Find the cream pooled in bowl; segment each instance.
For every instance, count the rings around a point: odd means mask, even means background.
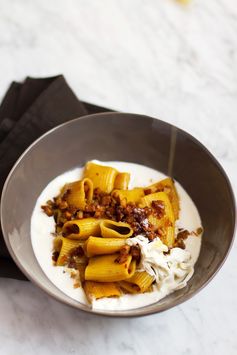
[[[179,198],[179,202],[180,206],[179,217],[175,222],[174,228],[176,238],[180,231],[188,231],[190,232],[183,242],[185,249],[178,247],[169,248],[158,236],[151,241],[142,233],[126,239],[126,245],[130,247],[135,246],[139,247],[140,251],[140,259],[136,266],[136,272],[145,272],[152,277],[152,284],[146,292],[142,293],[130,293],[127,291],[119,297],[103,297],[98,299],[92,298],[89,303],[80,281],[75,288],[75,279],[79,279],[77,271],[67,266],[55,266],[52,261],[53,241],[55,230],[55,222],[53,218],[49,218],[42,210],[41,206],[59,194],[64,185],[83,178],[83,168],[76,168],[57,177],[47,185],[38,198],[32,215],[31,224],[31,237],[33,249],[37,259],[41,267],[49,279],[62,291],[70,297],[95,309],[106,310],[124,310],[142,307],[156,302],[178,289],[185,287],[188,281],[192,277],[194,270],[194,265],[199,255],[201,243],[201,232],[198,234],[194,232],[201,228],[201,221],[197,209],[192,200],[179,183],[175,181],[175,185]],[[103,166],[111,167],[122,173],[130,173],[130,180],[128,189],[133,189],[139,186],[144,188],[167,177],[163,174],[148,167],[136,164],[123,162],[109,162],[93,161],[93,163]],[[147,223],[146,218],[143,223]]]

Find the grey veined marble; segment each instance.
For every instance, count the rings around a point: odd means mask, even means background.
[[[1,70],[0,91],[1,98],[11,80],[22,80],[26,75],[37,76],[46,76],[63,73],[78,96],[83,99],[126,112],[141,113],[161,118],[190,132],[209,148],[226,170],[237,193],[237,8],[235,0],[193,0],[189,6],[184,7],[171,0],[119,0],[84,1],[80,0],[38,0],[32,1],[0,0],[0,66]],[[237,244],[235,243],[225,265],[211,283],[198,295],[184,304],[164,313],[137,319],[106,319],[79,313],[51,299],[30,283],[0,279],[0,354],[35,354],[113,354],[155,354],[210,355],[237,355],[236,321],[237,317]]]

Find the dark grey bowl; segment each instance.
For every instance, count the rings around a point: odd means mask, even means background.
[[[219,164],[206,148],[190,135],[179,129],[169,124],[153,118],[132,114],[110,113],[101,113],[73,120],[54,129],[45,134],[27,149],[12,169],[6,181],[2,194],[1,213],[2,229],[7,246],[14,260],[25,275],[42,289],[55,298],[78,309],[99,314],[114,316],[138,316],[163,311],[189,299],[208,283],[222,265],[229,251],[233,240],[235,221],[235,206],[233,193],[228,178]],[[33,253],[30,236],[30,225],[31,215],[37,198],[46,185],[59,174],[80,165],[91,159],[127,161],[146,165],[172,176],[179,181],[191,196],[199,210],[205,231],[203,237],[201,252],[196,266],[194,275],[186,287],[151,305],[137,309],[124,311],[93,311],[86,306],[68,297],[52,284],[41,269]]]

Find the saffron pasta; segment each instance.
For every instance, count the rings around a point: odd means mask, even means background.
[[[65,199],[68,203],[68,204],[78,208],[79,209],[84,210],[86,205],[86,203],[90,203],[92,201],[93,195],[93,184],[91,180],[87,178],[85,178],[82,180],[73,182],[65,185],[63,189],[63,194],[67,195],[66,196]]]
[[[124,199],[127,203],[133,202],[131,203],[136,203],[144,196],[144,192],[143,188],[135,188],[131,190],[114,190],[112,194],[115,198],[117,198],[121,203]]]
[[[133,231],[131,227],[128,223],[112,221],[110,220],[104,220],[100,223],[101,235],[102,237],[107,238],[129,238],[133,233]]]
[[[94,299],[99,299],[105,297],[120,297],[121,293],[120,289],[116,283],[108,282],[99,282],[89,281],[85,281],[84,285],[84,289],[87,297],[90,302]]]
[[[134,284],[124,281],[120,281],[119,283],[118,281],[119,286],[125,293],[136,294],[140,293],[140,290],[138,286]]]
[[[164,207],[164,215],[160,217],[155,215],[154,214],[149,217],[149,222],[153,225],[155,229],[160,230],[160,236],[164,244],[165,244],[169,247],[172,247],[174,243],[175,239],[174,238],[174,221],[175,221],[173,209],[170,201],[166,193],[164,192],[158,192],[151,194],[147,195],[140,200],[139,207],[151,207],[153,202],[156,201],[160,202],[162,204],[160,205]]]
[[[61,237],[56,237],[54,241],[54,250],[58,252],[59,254],[56,264],[57,266],[61,266],[66,264],[67,263],[67,259],[69,256],[70,252],[74,249],[79,247],[83,247],[83,243],[81,241],[77,240],[71,240],[67,238]]]
[[[76,289],[80,287],[79,293],[83,292],[92,307],[108,298],[113,302],[118,298],[129,300],[138,297],[142,297],[149,293],[156,293],[167,283],[169,289],[179,286],[179,282],[185,283],[184,278],[191,275],[193,266],[189,258],[189,252],[185,250],[185,240],[190,233],[197,236],[202,233],[200,226],[192,232],[180,228],[180,211],[182,207],[176,183],[169,177],[157,179],[147,177],[145,185],[140,178],[139,165],[131,171],[120,168],[120,163],[110,166],[105,163],[101,165],[95,161],[85,163],[85,168],[77,175],[69,174],[70,178],[64,180],[57,196],[53,196],[41,207],[47,216],[54,218],[55,224],[55,231],[52,235],[52,266],[64,268],[65,272],[70,272]]]
[[[101,238],[90,236],[87,240],[84,245],[84,249],[87,256],[90,257],[95,255],[112,254],[113,254],[119,251],[125,244],[125,239],[119,238]]]
[[[99,236],[100,234],[100,226],[101,220],[94,218],[85,218],[87,219],[76,220],[72,220],[65,223],[62,230],[63,234],[64,235],[71,239],[85,239],[92,235],[95,236]]]
[[[118,173],[118,174],[115,179],[114,185],[114,189],[116,189],[127,190],[128,188],[129,183],[130,179],[130,174],[128,173]]]
[[[124,280],[130,277],[134,274],[136,268],[136,264],[132,260],[131,254],[124,263],[120,263],[116,262],[117,257],[118,259],[118,254],[112,254],[114,255],[98,256],[89,258],[89,262],[86,268],[85,273],[85,280],[101,282],[112,282]]]
[[[145,188],[145,191],[150,191],[150,193],[161,192],[165,192],[168,196],[170,200],[172,206],[175,219],[177,220],[179,216],[179,213],[180,207],[178,194],[173,181],[171,178],[167,178]]]
[[[130,277],[130,278],[123,282],[123,287],[128,287],[125,285],[128,284],[130,288],[131,291],[131,289],[136,290],[131,293],[134,293],[139,292],[143,293],[147,291],[150,287],[154,280],[154,277],[148,274],[147,272],[143,271],[135,272],[133,276]],[[129,288],[126,289],[129,290]]]
[[[92,180],[94,187],[95,188],[99,188],[104,192],[109,193],[113,190],[116,177],[118,173],[116,169],[110,167],[98,165],[92,162],[88,162],[85,167],[84,176],[86,178],[88,178]]]

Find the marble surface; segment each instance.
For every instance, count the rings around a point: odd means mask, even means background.
[[[0,65],[1,71],[0,98],[12,80],[21,80],[27,76],[46,76],[63,73],[76,94],[83,99],[122,111],[148,114],[173,123],[191,133],[207,146],[225,168],[237,194],[237,9],[235,0],[194,0],[186,7],[179,5],[173,0],[119,0],[85,0],[37,0],[33,1],[25,0],[0,0]],[[92,354],[157,354],[208,355],[237,354],[237,277],[237,242],[235,242],[227,261],[212,282],[199,294],[187,302],[164,313],[137,319],[107,319],[80,313],[56,302],[30,283],[12,280],[0,279],[0,354]]]

